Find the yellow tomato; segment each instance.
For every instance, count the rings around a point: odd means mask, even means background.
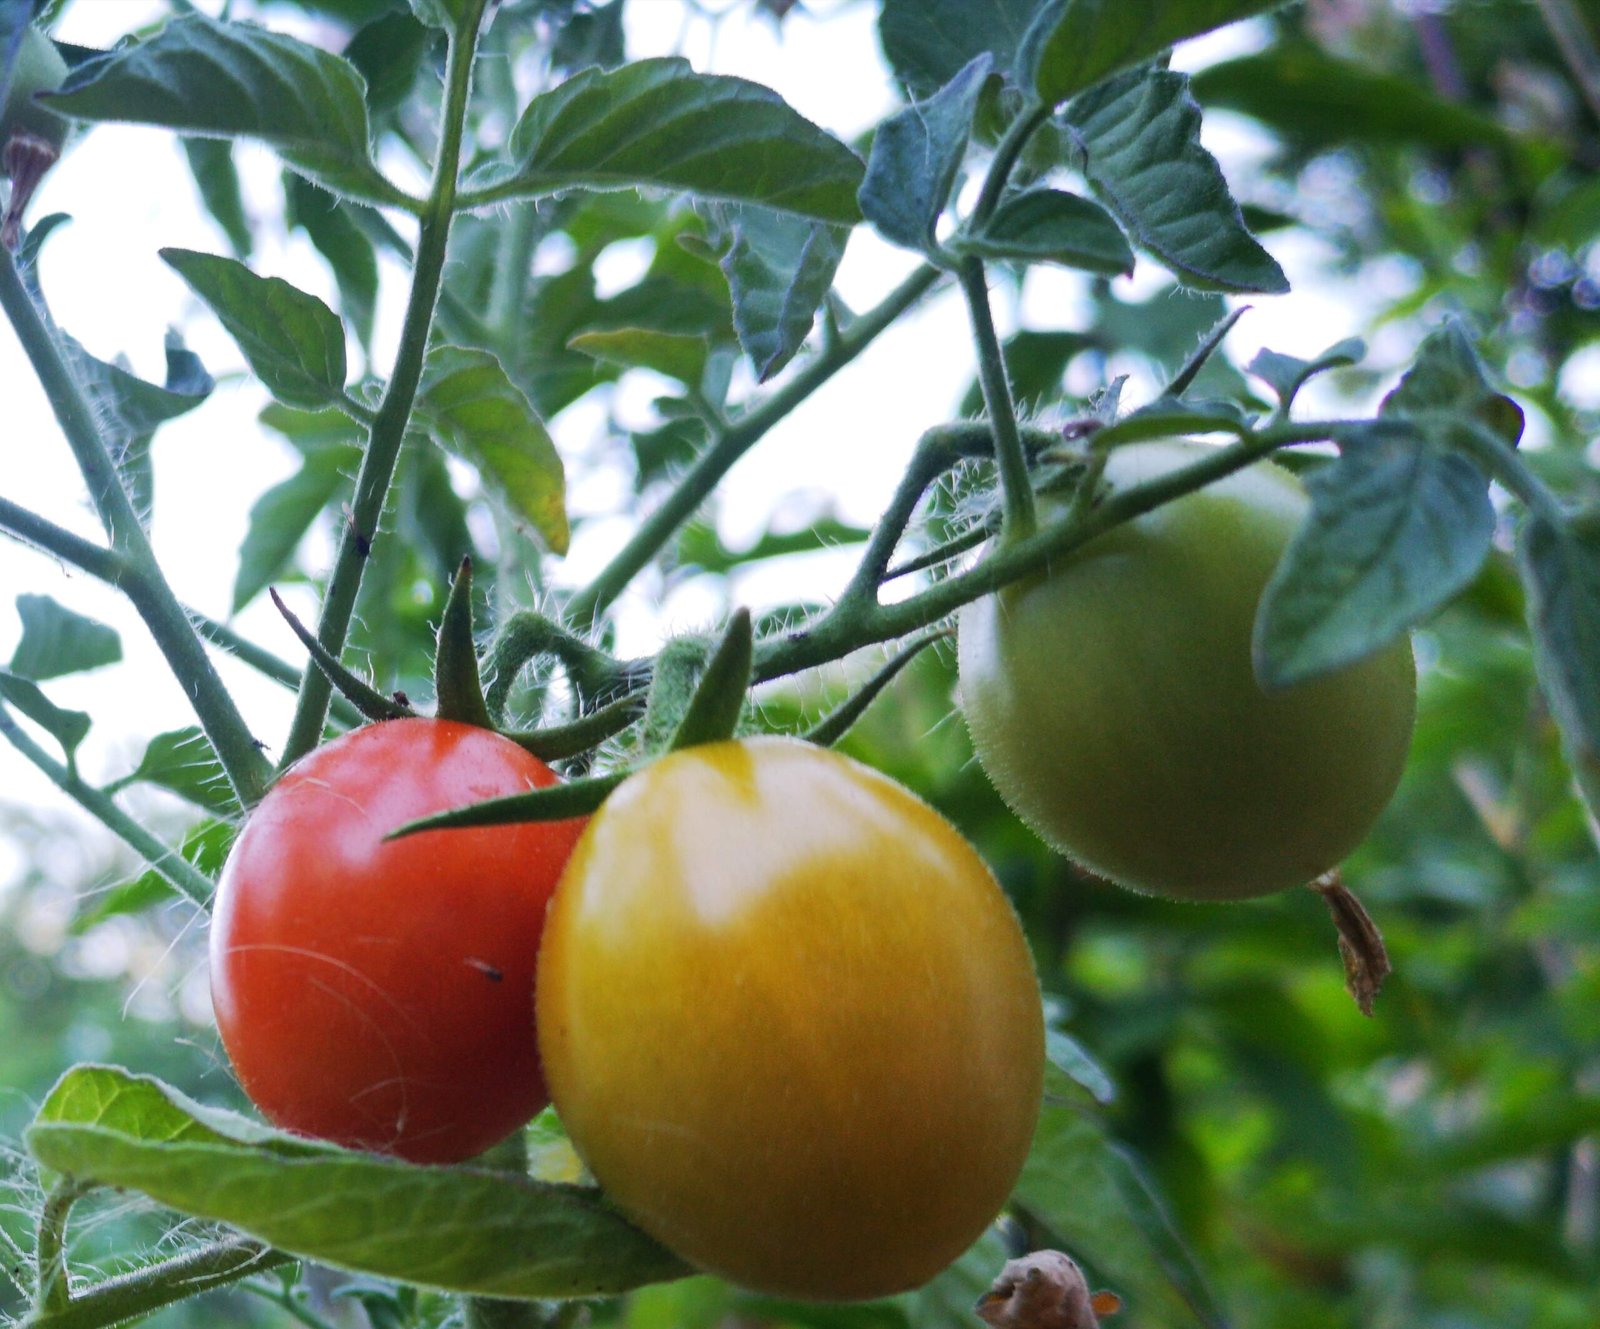
[[[697,747],[667,756],[623,783],[592,819],[556,891],[544,934],[537,979],[538,1042],[551,1095],[577,1149],[604,1189],[645,1230],[700,1267],[760,1292],[827,1300],[884,1296],[922,1283],[962,1252],[1000,1211],[1027,1153],[1041,1100],[1043,1036],[1038,984],[1015,914],[978,854],[942,816],[888,778],[827,750],[785,739],[753,739]]]
[[[1395,789],[1406,759],[1415,709],[1415,673],[1409,640],[1324,677],[1268,695],[1252,673],[1252,630],[1261,593],[1309,506],[1304,490],[1286,470],[1261,462],[1096,538],[1040,575],[969,605],[960,617],[960,698],[981,764],[1005,800],[1041,837],[1094,871],[1137,890],[1187,900],[1227,900],[1261,895],[1304,883],[1332,867],[1363,838]],[[1113,491],[1158,477],[1207,455],[1203,444],[1165,442],[1122,447],[1112,453],[1105,476]]]

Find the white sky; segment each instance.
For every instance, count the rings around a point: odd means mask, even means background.
[[[262,491],[294,471],[296,454],[254,422],[267,394],[248,378],[234,343],[156,253],[164,245],[227,253],[226,241],[202,211],[176,139],[161,130],[101,125],[80,138],[46,183],[29,215],[63,211],[75,217],[45,247],[41,278],[59,323],[104,359],[125,355],[139,375],[162,381],[164,330],[175,325],[220,383],[206,404],[163,428],[156,443],[155,544],[180,599],[211,615],[225,617],[249,506]],[[778,427],[724,481],[719,508],[723,535],[735,543],[753,538],[776,508],[808,514],[830,493],[843,519],[867,525],[883,508],[919,433],[953,415],[974,363],[964,310],[949,296],[926,303]],[[778,89],[801,112],[846,138],[872,124],[896,104],[892,83],[879,59],[870,4],[811,3],[828,21],[792,14],[781,45],[770,21],[741,11],[716,30],[698,19],[685,26],[678,0],[631,0],[627,13],[631,56],[684,52],[699,68],[743,75]],[[0,538],[0,661],[9,658],[20,631],[11,602],[19,592],[43,593],[121,630],[123,664],[47,684],[52,700],[96,716],[79,761],[92,779],[128,770],[150,734],[193,722],[182,693],[122,598],[87,578]],[[8,327],[0,327],[0,433],[7,496],[92,539],[102,536],[65,443]],[[1372,299],[1319,282],[1316,242],[1290,235],[1267,240],[1296,288],[1290,296],[1259,298],[1228,344],[1241,363],[1262,345],[1309,356],[1364,325]],[[705,623],[723,607],[692,584],[661,607],[636,594],[624,600],[624,651],[649,651],[664,631]],[[856,309],[869,307],[916,265],[863,227],[852,240],[838,282]],[[1040,269],[1030,276],[1021,311],[1029,327],[1082,327],[1087,319],[1082,277]],[[147,0],[76,0],[58,34],[65,40],[102,47],[160,10]],[[292,703],[288,693],[221,655],[218,664],[258,735],[274,747],[281,741]],[[262,233],[251,266],[332,300],[333,282],[304,237],[285,238]],[[795,594],[797,574],[809,595],[841,585],[849,559],[822,555],[776,575],[754,572],[735,586],[741,600],[760,606]],[[560,579],[581,584],[629,534],[630,520],[595,520],[577,535]],[[0,803],[76,809],[6,745],[0,742]],[[280,210],[276,162],[267,149],[244,144],[237,153],[250,211],[268,217]],[[1207,139],[1236,181],[1265,144],[1243,121],[1208,119]],[[236,623],[242,632],[297,663],[300,649],[263,596]],[[559,447],[570,456],[588,449],[605,417],[598,404],[582,403],[551,423]],[[376,357],[381,370],[392,361],[406,274],[385,268]],[[570,499],[576,512],[608,512],[627,489],[625,476],[575,477]],[[1246,24],[1184,48],[1178,64],[1190,68],[1255,44]],[[623,412],[640,422],[659,385],[640,375],[623,387]],[[623,283],[638,259],[621,246],[601,278]],[[1166,279],[1144,261],[1126,289],[1148,293]],[[21,864],[0,841],[0,888]],[[316,616],[310,592],[296,587],[290,601],[307,619]],[[1003,298],[996,309],[1004,333],[1018,318]]]

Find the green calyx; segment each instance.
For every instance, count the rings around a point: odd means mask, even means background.
[[[14,138],[25,135],[40,140],[59,154],[68,132],[68,121],[37,100],[37,94],[56,91],[66,78],[68,66],[53,42],[40,30],[30,26],[24,30],[17,48],[15,60],[4,83],[4,108],[0,115],[0,148],[9,145]],[[11,175],[10,152],[6,152],[5,175]]]

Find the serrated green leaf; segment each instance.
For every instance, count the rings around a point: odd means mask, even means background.
[[[1488,553],[1495,522],[1484,476],[1466,458],[1433,445],[1416,427],[1401,421],[1376,421],[1342,431],[1339,459],[1306,477],[1312,509],[1262,593],[1253,640],[1256,674],[1266,688],[1284,688],[1368,657],[1389,644],[1469,583]]]
[[[10,704],[41,727],[60,743],[69,762],[73,760],[77,748],[89,731],[92,718],[86,713],[66,710],[53,704],[34,683],[6,670],[0,670],[0,699]]]
[[[861,218],[854,199],[862,177],[862,163],[842,143],[799,115],[769,88],[734,77],[698,74],[681,58],[648,59],[610,71],[587,69],[529,103],[514,131],[510,145],[513,165],[489,171],[469,194],[468,207],[507,198],[547,194],[578,186],[600,189],[652,186],[687,190],[704,197],[759,204],[835,223],[852,224]]]
[[[278,278],[262,278],[237,260],[169,247],[159,252],[216,315],[240,347],[255,374],[275,397],[289,405],[316,409],[343,398],[346,371],[345,340],[341,321],[321,300]]]
[[[906,248],[930,252],[936,249],[935,226],[947,203],[965,154],[978,99],[994,60],[986,52],[974,58],[939,91],[888,118],[877,129],[858,198],[863,215],[889,240]]]
[[[1187,433],[1227,432],[1238,435],[1248,430],[1249,420],[1238,405],[1230,401],[1163,397],[1133,411],[1101,429],[1094,437],[1095,447],[1109,447],[1150,439],[1166,438]]]
[[[157,869],[149,868],[135,877],[81,898],[80,908],[68,928],[73,935],[81,935],[108,918],[134,913],[184,897],[177,896],[171,883]],[[237,824],[229,820],[207,819],[187,832],[178,851],[181,857],[214,881],[220,873],[238,830]]]
[[[1024,37],[1017,52],[1019,83],[1033,87],[1044,103],[1055,106],[1121,72],[1146,61],[1179,42],[1281,5],[1285,0],[1047,0]]]
[[[1600,772],[1600,533],[1587,524],[1557,525],[1536,514],[1527,516],[1518,532],[1518,564],[1528,595],[1528,613],[1539,679],[1551,710],[1576,762],[1581,762],[1593,776]]]
[[[1015,195],[1002,203],[981,233],[963,241],[964,249],[988,258],[1049,262],[1110,276],[1131,273],[1135,259],[1121,228],[1105,209],[1091,201],[1063,191],[1040,188]]]
[[[244,207],[239,177],[233,158],[233,145],[229,140],[185,136],[181,141],[190,170],[206,210],[222,229],[235,256],[242,259],[249,256],[253,243],[253,234]]]
[[[1426,82],[1381,71],[1370,64],[1340,58],[1308,45],[1276,45],[1263,52],[1213,65],[1194,74],[1193,91],[1202,104],[1243,113],[1287,134],[1316,143],[1344,147],[1352,142],[1420,144],[1437,148],[1469,148],[1511,140],[1498,120],[1463,103],[1448,101],[1428,88]]]
[[[1085,1091],[1098,1103],[1107,1104],[1116,1099],[1116,1088],[1110,1076],[1104,1068],[1079,1042],[1060,1030],[1046,1028],[1046,1056],[1052,1066]]]
[[[431,38],[428,28],[410,14],[394,11],[376,18],[356,31],[342,54],[358,70],[366,81],[368,107],[375,112],[391,110],[403,102],[414,86]]]
[[[191,726],[163,732],[151,738],[135,770],[118,782],[119,787],[131,783],[140,782],[158,785],[211,812],[229,813],[238,811],[238,803],[214,750],[199,728]]]
[[[351,211],[361,206],[343,202],[293,173],[284,174],[287,225],[302,229],[328,264],[338,286],[341,309],[363,347],[371,344],[379,277],[374,242],[352,218]]]
[[[714,207],[715,237],[722,249],[720,265],[729,285],[735,331],[760,383],[772,377],[794,357],[809,334],[818,308],[832,283],[848,239],[848,230],[761,207],[728,204]]]
[[[251,507],[246,535],[241,545],[232,598],[232,610],[236,613],[288,570],[293,554],[319,514],[352,484],[352,478],[361,458],[358,448],[331,444],[309,452],[296,474],[263,492]]]
[[[92,405],[118,471],[139,515],[147,519],[153,503],[153,475],[148,451],[159,426],[203,404],[214,388],[214,381],[194,354],[185,349],[174,333],[169,335],[166,349],[167,375],[165,387],[149,383],[120,366],[93,357],[73,338],[62,332],[59,340],[84,393]]]
[[[1317,375],[1333,369],[1355,365],[1366,356],[1366,344],[1359,338],[1349,338],[1340,341],[1310,361],[1265,349],[1259,351],[1248,367],[1248,372],[1267,383],[1279,398],[1283,410],[1287,411],[1305,383]]]
[[[46,1098],[26,1136],[29,1149],[43,1165],[79,1178],[140,1192],[181,1213],[226,1223],[281,1249],[333,1266],[442,1289],[504,1299],[607,1295],[690,1272],[681,1262],[618,1216],[596,1191],[465,1167],[420,1167],[288,1136],[226,1111],[200,1106],[167,1086],[116,1068],[86,1066],[69,1071]]]
[[[924,96],[948,83],[974,58],[986,52],[993,56],[995,71],[1007,71],[1038,7],[1038,0],[883,0],[879,18],[879,36],[885,57],[897,75],[916,96]]]
[[[572,338],[569,347],[586,355],[628,368],[646,368],[690,386],[697,386],[707,360],[709,345],[704,336],[679,334],[646,328],[627,327],[607,330],[583,332]]]
[[[11,674],[36,682],[101,667],[119,661],[122,657],[120,638],[114,628],[69,610],[47,595],[22,594],[17,597],[16,604],[22,627],[22,634],[9,665]]]
[[[1382,416],[1401,415],[1417,420],[1424,428],[1448,441],[1451,415],[1467,415],[1493,430],[1514,447],[1519,442],[1524,423],[1522,410],[1510,398],[1494,391],[1488,382],[1480,360],[1469,336],[1459,322],[1452,320],[1427,336],[1419,350],[1414,364],[1380,406]]]
[[[1065,114],[1081,155],[1084,174],[1136,242],[1174,272],[1183,285],[1204,290],[1281,293],[1289,286],[1279,265],[1250,235],[1216,161],[1199,142],[1200,112],[1189,93],[1187,76],[1163,69],[1151,69],[1124,75],[1077,98]]]
[[[81,120],[130,122],[164,127],[194,137],[257,138],[273,145],[289,165],[335,192],[378,204],[403,205],[406,198],[380,174],[372,160],[364,81],[351,63],[296,39],[243,23],[217,21],[192,12],[169,22],[151,36],[116,49],[76,67],[50,104],[61,113]]]
[[[563,555],[569,539],[563,464],[549,436],[524,394],[512,383],[498,359],[485,350],[439,345],[429,352],[418,399],[418,414],[440,445],[473,463],[491,485],[499,490],[513,513],[529,521],[551,550]]]
[[[1093,1266],[1109,1285],[1154,1322],[1198,1323],[1208,1329],[1227,1329],[1228,1321],[1213,1297],[1195,1260],[1126,1151],[1108,1139],[1100,1127],[1077,1111],[1050,1102],[1053,1067],[1046,1076],[1047,1100],[1029,1156],[1012,1200],[1051,1234],[1061,1247]]]

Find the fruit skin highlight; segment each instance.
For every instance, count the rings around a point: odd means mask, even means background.
[[[548,900],[583,826],[582,820],[433,831],[386,842],[387,833],[418,817],[556,782],[553,772],[514,743],[489,730],[450,721],[409,717],[365,726],[322,746],[289,769],[250,816],[228,859],[219,886],[210,940],[212,994],[219,1030],[243,1089],[268,1119],[286,1130],[424,1163],[456,1162],[481,1152],[524,1124],[548,1102],[532,1036],[534,966]]]
[[[645,1230],[693,1263],[745,1287],[791,1298],[838,1300],[884,1296],[920,1285],[961,1254],[1000,1211],[1025,1161],[1040,1107],[1044,1040],[1040,997],[1030,955],[1012,908],[978,854],[945,819],[897,783],[836,753],[792,740],[762,738],[694,747],[665,757],[623,783],[591,820],[552,901],[540,961],[537,1004],[540,1048],[552,1096],[576,1147],[606,1192]]]
[[[1257,684],[1252,667],[1252,630],[1261,593],[1310,504],[1298,480],[1278,466],[1260,462],[1097,537],[1048,570],[965,607],[959,623],[960,697],[979,760],[1007,804],[1044,840],[1096,873],[1141,892],[1182,900],[1219,901],[1255,897],[1304,884],[1334,866],[1360,842],[1392,795],[1406,761],[1415,710],[1415,670],[1409,639],[1329,675],[1269,695]],[[1114,449],[1104,476],[1114,491],[1156,478],[1210,454],[1206,445],[1168,440]]]

